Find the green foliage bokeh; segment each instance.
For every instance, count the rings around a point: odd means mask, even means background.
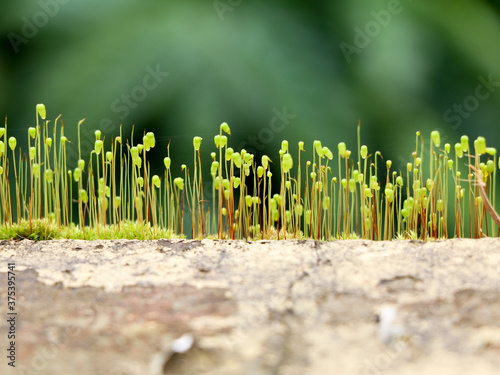
[[[356,122],[361,120],[363,139],[371,151],[381,150],[385,159],[393,159],[396,169],[410,159],[416,130],[427,134],[433,129],[441,129],[443,142],[455,140],[462,134],[486,136],[491,146],[500,147],[500,87],[493,85],[487,98],[473,101],[482,78],[500,82],[500,14],[498,5],[491,1],[471,0],[427,2],[406,0],[370,1],[320,1],[316,2],[280,1],[101,1],[40,0],[32,2],[4,2],[0,7],[0,27],[2,38],[0,53],[0,114],[8,116],[10,134],[16,136],[24,150],[27,127],[35,123],[35,103],[44,102],[51,120],[61,113],[67,136],[76,145],[76,125],[81,118],[87,118],[83,130],[84,145],[91,149],[94,130],[101,129],[108,138],[118,135],[120,123],[127,138],[134,124],[137,137],[146,130],[156,132],[158,152],[164,155],[168,144],[172,140],[173,165],[190,162],[192,155],[192,139],[195,134],[204,138],[203,148],[206,153],[213,151],[213,136],[221,122],[227,121],[232,128],[231,146],[242,145],[254,152],[276,157],[281,139],[288,139],[291,145],[302,139],[310,149],[314,139],[319,139],[334,150],[338,142],[345,141],[350,149],[356,150]],[[151,71],[159,70],[165,74],[153,89],[153,80],[146,81],[150,89],[134,92],[147,94],[138,101],[126,99]],[[285,109],[291,115],[287,123],[272,120]],[[474,110],[458,112],[456,105],[474,104]],[[356,48],[356,52],[346,55],[346,45]]]

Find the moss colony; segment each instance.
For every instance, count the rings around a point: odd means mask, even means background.
[[[0,208],[1,234],[3,238],[23,237],[35,239],[56,238],[166,238],[179,237],[233,239],[267,239],[308,238],[322,240],[357,238],[376,240],[419,238],[424,240],[440,238],[498,236],[499,218],[495,211],[496,172],[499,167],[495,148],[487,147],[484,137],[477,138],[470,149],[468,136],[462,136],[459,143],[441,145],[439,132],[433,131],[428,142],[417,131],[413,160],[404,171],[391,170],[391,161],[382,162],[380,151],[372,154],[360,143],[359,124],[357,153],[353,155],[343,142],[339,143],[336,155],[319,141],[314,141],[312,149],[306,153],[302,141],[293,152],[285,139],[275,157],[262,156],[259,160],[244,150],[234,150],[228,145],[229,125],[223,122],[214,138],[210,175],[203,176],[200,152],[203,140],[198,136],[193,138],[193,160],[189,167],[183,164],[180,171],[172,171],[170,149],[166,150],[163,173],[159,175],[150,173],[148,153],[155,145],[155,136],[151,131],[144,135],[141,144],[125,141],[121,135],[111,140],[109,150],[105,150],[101,132],[96,130],[94,150],[88,155],[82,155],[78,139],[78,166],[71,170],[67,167],[67,149],[70,145],[58,117],[52,125],[47,119],[44,104],[38,104],[36,112],[36,126],[28,129],[29,154],[23,154],[17,146],[17,139],[7,135],[7,120],[4,128],[0,128]],[[205,199],[203,191],[209,181],[212,200]],[[82,122],[78,123],[78,138]]]

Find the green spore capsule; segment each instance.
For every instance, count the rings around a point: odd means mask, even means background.
[[[363,160],[366,159],[366,158],[368,154],[368,150],[366,145],[362,145],[360,151],[361,156]]]
[[[385,196],[388,202],[392,203],[394,199],[394,191],[392,189],[386,188],[384,192],[385,194]]]
[[[353,179],[357,181],[359,178],[359,172],[356,168],[356,170],[354,170],[352,174],[353,178]]]
[[[143,138],[143,142],[144,148],[146,151],[146,152],[150,150],[150,146],[149,141],[146,135],[144,135]]]
[[[486,153],[486,141],[484,137],[479,136],[474,142],[474,145],[476,154],[481,155],[485,153]]]
[[[245,153],[244,156],[244,160],[245,164],[251,164],[253,160],[254,156],[253,154],[249,153]],[[243,156],[243,153],[242,154]]]
[[[227,137],[224,135],[223,134],[220,138],[220,143],[221,147],[225,147],[227,144]]]
[[[486,150],[485,150],[488,155],[495,156],[496,154],[496,148],[492,147],[487,147]]]
[[[41,104],[37,104],[36,107],[37,115],[39,115],[44,121],[46,118],[46,110],[45,105],[40,103]]]
[[[171,158],[167,156],[167,157],[164,158],[164,164],[167,170],[168,169],[169,169],[171,165]]]
[[[29,136],[33,139],[35,139],[36,135],[36,128],[32,127],[31,126],[28,130]]]
[[[223,122],[220,126],[221,131],[223,131],[230,135],[231,134],[229,125],[225,122]]]
[[[74,169],[74,174],[73,172],[74,179],[77,183],[80,179],[81,173],[81,169],[77,167],[77,168]]]
[[[408,203],[408,207],[413,208],[415,204],[414,198],[413,197],[409,197],[407,201]]]
[[[234,152],[232,156],[232,160],[234,164],[237,168],[241,168],[242,162],[241,154],[237,152]]]
[[[325,146],[325,147],[322,148],[322,152],[323,156],[325,156],[328,160],[332,160],[333,158],[333,154],[329,148]]]
[[[199,151],[199,150],[201,146],[202,138],[198,136],[195,136],[193,139],[193,146],[195,150],[195,151]]]
[[[431,132],[431,139],[435,147],[439,147],[440,145],[440,133],[436,130],[435,130]]]
[[[219,162],[217,161],[213,161],[211,165],[211,173],[214,177],[216,175],[219,167]]]
[[[17,145],[17,141],[15,137],[10,137],[8,141],[9,146],[12,151],[14,151]]]
[[[425,188],[420,188],[422,189],[418,189],[417,194],[419,194],[421,198],[422,198],[426,197],[427,191]],[[424,200],[424,205],[426,205],[425,201]]]
[[[356,181],[354,179],[350,179],[349,182],[349,189],[352,194],[356,189]]]
[[[262,166],[259,166],[257,169],[257,174],[259,178],[262,178],[263,177],[264,169]]]
[[[365,196],[368,198],[374,197],[373,196],[371,189],[367,187],[365,187]]]
[[[138,157],[139,150],[138,150],[137,146],[132,146],[134,147],[130,148],[130,153],[132,157],[132,159],[134,159]]]
[[[344,158],[346,157],[346,144],[344,142],[340,142],[338,145],[338,150],[341,157]]]
[[[288,173],[293,166],[293,161],[292,156],[288,153],[287,153],[283,155],[283,167],[284,173]]]
[[[261,159],[261,163],[263,168],[267,170],[268,168],[268,163],[270,160],[270,159],[267,155],[263,155]]]
[[[321,141],[317,140],[316,139],[313,143],[313,145],[317,154],[321,157],[322,157],[322,146]]]
[[[283,140],[281,145],[281,149],[285,152],[288,152],[288,142],[287,140]]]
[[[486,171],[489,173],[493,173],[493,172],[495,168],[494,161],[492,160],[488,160],[486,164]]]
[[[33,175],[38,178],[40,175],[40,167],[38,163],[34,163],[33,166]]]
[[[455,153],[458,158],[462,158],[463,156],[463,148],[461,143],[456,143],[454,147],[455,147]]]
[[[153,132],[148,132],[146,135],[147,141],[148,139],[149,146],[150,148],[154,148],[155,146],[155,137]]]
[[[86,190],[82,189],[81,189],[79,193],[79,198],[80,202],[85,203],[89,202],[88,201],[88,196]]]
[[[425,188],[426,186],[427,190],[431,191],[434,186],[434,183],[429,177],[425,183]]]
[[[251,207],[253,202],[252,196],[248,195],[246,195],[245,198],[245,202],[247,207]]]
[[[280,195],[279,194],[274,194],[273,196],[273,200],[278,204],[276,205],[281,206],[282,200]]]
[[[461,140],[462,151],[464,152],[468,152],[469,150],[469,139],[467,135],[463,135],[460,140]]]
[[[154,175],[152,178],[153,185],[158,188],[162,187],[161,186],[161,181],[158,175]]]

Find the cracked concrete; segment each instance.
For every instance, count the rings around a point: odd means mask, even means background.
[[[328,242],[304,241],[217,241],[213,240],[103,241],[5,241],[0,244],[0,273],[7,272],[8,261],[16,264],[18,322],[17,333],[17,372],[7,367],[5,358],[0,363],[1,374],[327,374],[496,374],[500,365],[500,239],[467,240],[456,239],[424,243],[417,241],[374,242],[357,240]],[[193,335],[194,342],[186,352],[177,352],[175,342],[187,334]],[[1,295],[6,296],[6,281],[0,284]],[[6,332],[6,320],[2,319],[0,330]],[[4,334],[0,341],[7,348],[7,338]]]

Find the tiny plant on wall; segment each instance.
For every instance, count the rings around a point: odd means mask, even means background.
[[[231,129],[227,123],[221,123],[212,145],[210,176],[203,175],[200,149],[208,142],[197,136],[193,137],[193,162],[173,172],[169,144],[166,150],[163,174],[152,174],[148,157],[150,150],[156,146],[155,135],[151,132],[144,133],[141,143],[133,145],[133,131],[129,142],[121,134],[111,139],[110,148],[105,150],[105,135],[96,130],[94,148],[89,155],[81,155],[80,130],[85,120],[78,122],[78,162],[73,171],[67,167],[67,147],[75,147],[66,137],[60,116],[52,123],[46,119],[46,107],[40,103],[36,107],[36,127],[27,128],[28,154],[23,154],[14,136],[8,136],[7,119],[0,132],[0,237],[5,238],[49,239],[54,238],[136,238],[141,239],[164,238],[271,239],[289,239],[293,238],[323,240],[358,238],[373,240],[407,239],[476,238],[499,235],[500,218],[496,211],[496,175],[500,164],[495,147],[487,147],[485,138],[479,137],[471,144],[465,134],[456,144],[441,144],[439,131],[431,132],[428,143],[420,132],[416,132],[415,149],[411,151],[413,161],[408,163],[405,170],[393,170],[391,160],[382,163],[380,151],[370,153],[366,145],[362,145],[359,123],[357,149],[354,154],[343,141],[337,144],[336,154],[317,139],[307,152],[301,140],[295,148],[285,139],[275,156],[263,155],[259,160],[245,149],[235,150],[230,146]],[[212,184],[212,201],[205,200],[203,186],[208,179]],[[380,179],[378,171],[383,168],[387,177]]]

